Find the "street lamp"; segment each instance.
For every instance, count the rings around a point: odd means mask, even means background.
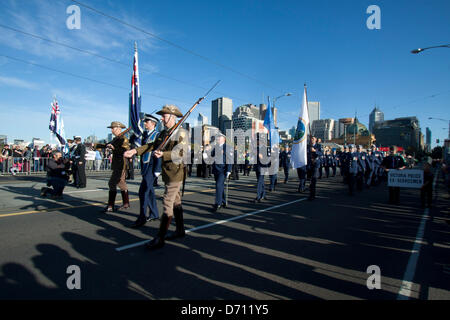
[[[443,121],[445,122],[448,122],[448,139],[450,139],[450,120],[447,120],[439,118],[430,117],[427,119],[432,120],[430,119]]]
[[[291,96],[293,94],[291,93],[286,93],[273,99],[273,108],[275,108],[275,102],[280,98],[287,96]]]
[[[444,45],[434,46],[430,47],[422,48],[415,49],[410,52],[413,54],[417,54],[423,51],[428,49],[444,47],[446,48],[450,48],[450,44],[446,44]]]

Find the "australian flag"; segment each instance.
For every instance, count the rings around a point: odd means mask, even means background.
[[[56,136],[60,144],[61,145],[65,145],[66,143],[64,136],[64,125],[63,125],[60,113],[60,109],[58,103],[56,99],[55,98],[51,105],[51,114],[49,126],[50,131]]]
[[[139,87],[138,56],[136,42],[135,45],[135,51],[134,56],[133,71],[131,81],[130,106],[129,104],[129,123],[133,130],[133,134],[130,138],[130,142],[136,146],[140,146],[143,130],[140,119],[141,105],[141,97]]]

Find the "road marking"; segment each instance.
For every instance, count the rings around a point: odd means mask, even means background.
[[[429,217],[429,209],[425,208],[417,233],[411,253],[407,266],[406,270],[404,274],[402,284],[399,292],[398,293],[397,300],[408,300],[412,293],[412,287],[417,265],[418,260],[420,255],[420,250],[423,239],[426,223]],[[435,186],[438,178],[439,173],[438,169],[435,173],[433,184],[433,190],[435,190]]]
[[[217,225],[240,219],[253,215],[264,212],[269,210],[274,209],[295,203],[306,200],[308,198],[302,198],[290,202],[270,207],[245,214],[233,217],[228,219],[222,220],[215,222],[192,228],[192,229],[187,230],[186,233],[188,233],[203,229]],[[141,241],[136,243],[116,248],[115,250],[119,252],[125,250],[143,245],[150,241],[151,240],[144,240],[146,241]]]
[[[82,193],[90,192],[101,191],[107,191],[107,189],[95,189],[91,190],[82,190],[78,191],[64,192],[64,194]]]

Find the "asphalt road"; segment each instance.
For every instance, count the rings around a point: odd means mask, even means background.
[[[0,299],[239,299],[403,299],[450,299],[450,251],[449,196],[438,179],[433,209],[429,210],[420,208],[419,191],[414,189],[401,190],[401,205],[388,205],[385,184],[349,196],[340,176],[319,180],[316,201],[306,201],[307,194],[297,194],[297,180],[292,171],[289,184],[278,184],[276,191],[268,194],[268,200],[259,204],[249,202],[255,197],[256,179],[253,173],[229,184],[229,207],[217,213],[209,212],[214,198],[214,179],[188,178],[183,203],[187,233],[185,238],[167,242],[164,248],[153,252],[146,250],[142,243],[156,234],[160,221],[153,221],[138,230],[129,228],[139,213],[137,194],[140,177],[129,183],[132,209],[109,214],[100,213],[107,199],[107,176],[88,177],[87,189],[66,188],[64,199],[60,201],[39,198],[39,190],[44,184],[42,177],[0,180]],[[378,266],[381,273],[381,289],[367,289],[368,266]],[[80,267],[81,289],[69,290],[67,268],[72,265]],[[157,190],[160,213],[162,209],[160,198],[164,190],[161,186]],[[117,204],[122,200],[118,193]]]

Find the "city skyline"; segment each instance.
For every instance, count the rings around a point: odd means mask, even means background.
[[[279,130],[289,130],[295,123],[300,111],[304,82],[307,86],[309,101],[321,101],[321,119],[336,119],[357,116],[358,120],[369,127],[369,115],[375,105],[384,112],[385,120],[417,115],[423,134],[428,126],[433,134],[433,148],[437,139],[444,141],[448,133],[447,123],[427,117],[448,119],[449,101],[448,49],[431,50],[415,55],[409,52],[415,48],[447,43],[450,35],[448,28],[450,5],[447,1],[395,1],[379,1],[382,22],[380,30],[369,30],[366,25],[368,1],[336,3],[330,1],[306,2],[283,1],[279,3],[230,1],[226,3],[185,3],[178,1],[150,4],[140,1],[106,4],[97,0],[88,0],[87,4],[112,16],[116,16],[160,37],[216,62],[211,63],[134,29],[128,28],[81,6],[81,30],[68,30],[66,9],[73,1],[30,1],[26,4],[10,0],[2,3],[1,20],[8,28],[0,27],[0,92],[2,96],[0,115],[4,123],[0,134],[7,135],[10,142],[16,139],[30,140],[34,137],[49,140],[50,103],[55,94],[59,102],[68,138],[75,135],[106,137],[109,131],[106,127],[113,119],[127,123],[131,71],[135,40],[138,46],[142,101],[142,111],[150,113],[167,103],[175,103],[184,112],[218,79],[223,80],[218,88],[195,111],[187,122],[194,123],[200,112],[211,120],[210,103],[222,95],[233,100],[233,112],[239,105],[267,103],[267,96],[273,98],[290,91],[293,95],[277,100]],[[243,19],[254,22],[243,27],[234,23]],[[93,52],[95,56],[71,49],[67,46]],[[97,56],[107,57],[122,64],[115,64]],[[29,34],[54,41],[39,40]],[[268,26],[262,21],[272,21]]]

